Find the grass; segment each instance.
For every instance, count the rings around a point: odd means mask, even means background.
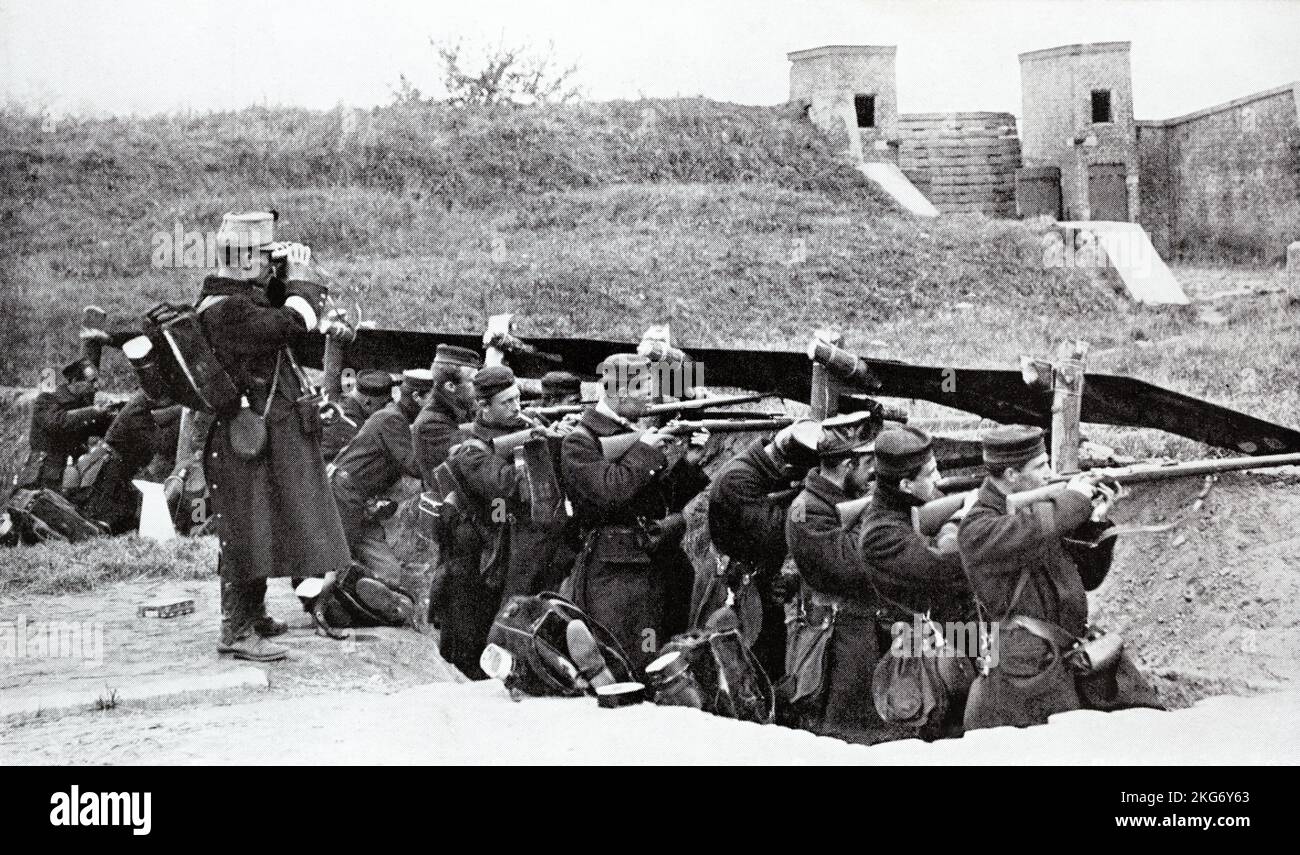
[[[174,580],[208,579],[215,574],[217,545],[214,537],[180,538],[161,544],[131,535],[115,538],[102,538],[76,544],[54,543],[0,550],[0,596],[31,595],[52,595],[85,592],[124,581],[159,579]]]

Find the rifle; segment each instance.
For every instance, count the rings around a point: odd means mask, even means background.
[[[712,396],[659,404],[651,405],[644,411],[643,416],[674,415],[680,413],[731,405],[755,402],[762,400],[766,395],[758,393],[749,393],[740,395],[724,396]]]
[[[595,401],[584,401],[576,404],[558,405],[526,408],[526,412],[534,414],[548,419],[582,413],[588,407],[598,403]]]
[[[1120,484],[1143,483],[1235,471],[1300,464],[1300,453],[1277,455],[1214,459],[1164,464],[1141,463],[1122,467],[1098,467],[1083,472],[1099,480]],[[933,535],[961,506],[969,489],[947,495],[913,510],[913,520],[921,534]],[[1010,494],[1007,498],[1007,513],[1011,513],[1036,502],[1049,500],[1062,492],[1069,480],[1080,473],[1054,475],[1044,487]],[[975,487],[983,480],[982,476],[965,476],[941,480],[939,489],[946,490]]]
[[[700,430],[706,430],[712,433],[769,432],[783,428],[793,423],[793,418],[760,418],[745,420],[733,419],[686,421],[677,421],[657,429],[658,433],[676,436],[688,436]],[[600,438],[602,453],[605,459],[618,459],[635,444],[646,431],[640,430],[633,432]]]

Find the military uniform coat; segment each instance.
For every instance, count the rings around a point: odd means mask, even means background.
[[[957,552],[942,554],[925,538],[914,530],[911,518],[911,509],[924,503],[911,495],[881,483],[876,483],[871,501],[861,517],[859,548],[880,598],[879,606],[887,623],[897,620],[910,622],[914,613],[929,614],[935,622],[974,620],[974,598]]]
[[[559,580],[547,579],[544,536],[529,523],[529,514],[513,460],[492,452],[493,438],[527,428],[531,424],[522,420],[513,426],[497,427],[475,422],[470,435],[453,448],[447,460],[460,488],[464,512],[439,557],[446,570],[446,613],[441,630],[440,647],[443,657],[473,679],[485,678],[478,661],[494,619],[505,596],[517,593],[537,593]]]
[[[220,564],[223,581],[239,584],[272,577],[309,577],[347,568],[349,553],[338,511],[329,486],[320,449],[319,422],[303,424],[294,402],[305,392],[287,357],[280,364],[279,378],[266,420],[267,440],[263,454],[253,461],[241,461],[231,449],[227,421],[231,414],[219,414],[213,422],[204,453],[205,473],[211,494],[210,504],[220,542]],[[270,391],[277,353],[305,331],[302,318],[292,309],[271,305],[260,286],[211,276],[205,280],[199,319],[215,354],[237,385],[247,390],[251,407],[260,414]],[[219,302],[206,298],[224,296]]]
[[[348,542],[352,544],[364,525],[367,500],[384,495],[396,485],[403,475],[416,478],[420,475],[413,444],[411,424],[419,410],[413,404],[394,400],[367,418],[360,430],[333,463],[332,487]]]
[[[765,441],[758,440],[723,466],[709,488],[709,533],[716,550],[729,558],[728,574],[735,585],[737,572],[755,574],[754,584],[761,602],[762,628],[754,644],[755,656],[775,684],[784,672],[786,642],[784,599],[773,589],[787,554],[785,535],[786,516],[794,495],[790,490],[790,480],[765,451]]]
[[[426,490],[433,490],[437,486],[432,472],[440,465],[446,461],[451,447],[462,439],[461,424],[470,417],[445,399],[445,391],[436,388],[429,401],[416,418],[412,430],[416,455],[421,477]]]
[[[871,744],[905,735],[879,718],[872,700],[871,687],[875,666],[888,646],[888,637],[877,628],[877,604],[869,571],[862,560],[859,545],[861,518],[848,528],[842,527],[835,505],[853,498],[815,470],[806,477],[804,491],[792,502],[786,525],[786,543],[803,579],[805,606],[834,601],[837,605],[825,667],[827,689],[821,702],[805,712],[804,724],[815,731],[856,742]]]
[[[612,632],[637,670],[643,669],[666,642],[686,628],[693,571],[681,545],[685,519],[679,514],[689,500],[708,484],[703,471],[681,459],[671,464],[663,451],[637,441],[619,458],[607,461],[602,453],[599,438],[630,432],[632,428],[591,406],[584,412],[578,428],[564,438],[561,451],[561,479],[575,510],[575,520],[584,543],[573,570],[574,599],[577,605]]]
[[[1084,495],[1068,490],[1014,514],[1006,514],[1006,494],[989,478],[980,489],[978,500],[960,524],[958,539],[965,572],[985,612],[985,619],[999,622],[998,661],[987,677],[981,675],[972,687],[965,715],[966,729],[1005,725],[1022,726],[1044,723],[1051,714],[1084,707],[1074,674],[1046,641],[1018,626],[1007,626],[1007,616],[1024,615],[1055,624],[1071,636],[1083,637],[1087,625],[1088,607],[1085,587],[1079,568],[1061,541],[1089,520],[1092,505]],[[1130,661],[1121,666],[1123,689],[1113,706],[1152,705],[1154,697]],[[1104,577],[1106,567],[1088,569],[1093,588]],[[1022,574],[1027,574],[1027,581],[1014,605],[1011,601]]]

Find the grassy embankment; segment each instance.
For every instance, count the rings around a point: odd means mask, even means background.
[[[1108,351],[1095,367],[1129,374],[1295,425],[1295,316],[1258,301],[1229,311],[1227,323],[1207,329],[1193,311],[1135,308],[1114,301],[1110,277],[1044,268],[1036,233],[1026,224],[959,215],[924,222],[901,215],[854,171],[833,157],[835,146],[790,111],[681,100],[473,112],[431,107],[381,109],[350,119],[342,113],[252,109],[236,113],[69,124],[43,134],[34,116],[0,116],[0,318],[0,376],[8,386],[33,386],[42,366],[62,364],[74,351],[78,308],[91,301],[128,320],[162,299],[191,299],[203,270],[152,268],[153,237],[180,222],[185,230],[211,230],[225,210],[270,206],[282,212],[282,234],[310,243],[338,278],[337,295],[383,326],[462,331],[480,329],[488,313],[516,311],[525,333],[635,337],[649,323],[670,320],[681,344],[800,348],[814,327],[843,328],[848,346],[867,354],[947,365],[1012,366],[1020,353],[1050,353],[1061,337],[1081,337]],[[1177,440],[1101,431],[1097,435],[1140,454],[1188,450]],[[126,389],[132,380],[120,357],[109,357],[106,385]],[[4,440],[25,433],[23,407],[6,407]],[[21,442],[4,445],[0,473],[6,478],[25,450]],[[1171,346],[1141,346],[1172,338]]]

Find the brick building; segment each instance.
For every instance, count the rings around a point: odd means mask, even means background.
[[[1128,41],[1064,46],[1021,54],[1022,113],[1021,124],[1023,165],[1031,169],[1059,169],[1060,207],[1056,212],[1040,205],[1034,210],[1021,210],[1022,215],[1046,213],[1069,220],[1133,220],[1140,209],[1137,150],[1135,140]]]

